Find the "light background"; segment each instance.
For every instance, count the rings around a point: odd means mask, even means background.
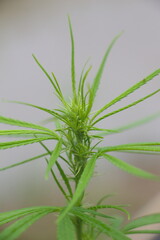
[[[79,1],[67,0],[27,0],[0,0],[0,99],[17,100],[32,103],[49,108],[57,108],[58,102],[52,92],[50,84],[33,60],[32,53],[34,53],[49,72],[53,71],[56,75],[66,96],[71,93],[70,84],[70,42],[67,18],[68,13],[71,17],[75,39],[77,79],[79,76],[83,65],[88,58],[93,67],[88,79],[92,81],[106,48],[113,37],[120,32],[125,31],[112,50],[106,66],[95,106],[96,109],[119,94],[123,91],[155,70],[160,67],[160,2],[156,0],[111,0],[83,0]],[[20,167],[0,173],[0,211],[38,205],[63,204],[61,196],[52,180],[44,181],[45,163],[42,159]],[[132,214],[136,214],[143,206],[159,192],[159,183],[133,177],[119,170],[102,160],[97,167],[95,175],[88,189],[87,202],[96,202],[103,194],[117,193],[112,199],[114,203],[131,204],[129,209]],[[114,128],[139,119],[159,111],[159,94],[136,107],[114,116],[99,125],[103,127]],[[159,118],[150,123],[124,133],[107,137],[105,144],[116,144],[143,141],[159,141]],[[38,122],[44,119],[49,115],[34,109],[14,104],[0,102],[0,114],[10,117],[33,122]],[[36,155],[44,151],[37,144],[29,146],[0,152],[0,168]],[[20,239],[26,240],[31,239],[53,239],[55,232],[53,228],[53,220],[46,217],[28,230]],[[159,156],[127,155],[119,155],[123,159],[140,167],[158,174],[160,166]],[[113,109],[126,104],[159,88],[159,76],[154,81],[132,95],[122,102],[116,105]]]

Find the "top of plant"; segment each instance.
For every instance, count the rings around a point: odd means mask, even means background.
[[[87,77],[92,67],[83,69],[79,81],[76,81],[75,74],[74,40],[71,23],[69,18],[69,25],[71,41],[71,73],[72,97],[68,103],[65,98],[57,79],[53,73],[49,74],[40,63],[37,58],[33,55],[36,62],[47,77],[52,85],[54,92],[61,103],[61,108],[52,110],[39,106],[28,103],[20,102],[16,102],[18,103],[30,106],[46,112],[51,115],[52,119],[55,123],[55,129],[53,130],[44,126],[1,116],[0,117],[0,122],[11,125],[26,128],[15,130],[0,130],[0,135],[14,136],[25,138],[19,140],[3,142],[0,143],[0,149],[6,149],[34,143],[40,143],[45,150],[45,153],[22,162],[11,165],[0,169],[1,171],[43,157],[47,160],[47,166],[45,176],[47,179],[50,172],[67,201],[68,205],[63,209],[59,208],[53,211],[61,211],[59,219],[59,224],[67,215],[72,209],[72,213],[83,219],[84,216],[82,210],[76,210],[75,206],[80,207],[85,189],[94,171],[96,160],[103,157],[121,169],[129,173],[140,177],[154,179],[160,179],[158,176],[135,167],[110,154],[112,152],[149,153],[160,153],[160,142],[147,142],[131,143],[112,146],[100,147],[100,143],[106,135],[118,133],[128,129],[149,120],[155,116],[150,117],[116,129],[102,129],[95,126],[98,122],[122,111],[132,107],[158,93],[159,89],[125,106],[113,111],[108,111],[110,107],[134,92],[160,74],[160,69],[155,71],[145,78],[129,88],[118,96],[102,106],[97,110],[92,113],[92,109],[100,83],[101,77],[109,54],[113,46],[121,34],[118,35],[113,39],[104,55],[101,63],[90,87],[85,87]],[[72,175],[68,178],[57,159],[63,160],[67,165]],[[110,229],[107,233],[115,239],[129,239],[117,232]],[[58,169],[61,176],[64,182],[66,189],[60,183],[52,169],[55,164]],[[56,147],[51,151],[43,142],[47,140],[56,140]],[[75,192],[73,189],[71,181],[75,181]],[[92,221],[85,216],[84,221]],[[102,231],[104,226],[99,225]],[[93,211],[90,209],[91,216]],[[99,224],[98,222],[94,223]]]

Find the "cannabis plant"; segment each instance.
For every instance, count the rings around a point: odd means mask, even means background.
[[[92,110],[95,99],[107,58],[113,46],[121,34],[117,35],[112,41],[104,55],[103,59],[93,81],[90,85],[86,85],[86,80],[91,68],[85,66],[82,71],[79,81],[76,81],[74,51],[74,40],[71,23],[69,18],[69,26],[71,41],[71,76],[72,96],[66,101],[58,81],[54,73],[49,74],[33,54],[33,58],[51,83],[54,93],[60,101],[60,105],[59,109],[49,109],[28,103],[21,102],[17,102],[40,110],[49,114],[49,121],[53,121],[55,129],[46,128],[43,124],[36,124],[3,116],[0,116],[0,123],[11,125],[18,127],[17,129],[9,130],[0,130],[0,136],[13,136],[17,138],[13,141],[0,142],[0,149],[7,149],[35,143],[39,143],[44,150],[43,154],[35,156],[31,158],[0,169],[1,171],[33,161],[37,159],[44,158],[46,162],[45,178],[52,177],[66,201],[66,205],[62,207],[58,206],[39,206],[26,208],[0,213],[0,223],[1,225],[14,221],[11,225],[7,226],[0,234],[0,240],[11,240],[16,239],[32,224],[47,214],[54,214],[58,215],[56,223],[58,240],[97,240],[101,234],[105,235],[105,239],[123,240],[127,240],[131,239],[132,234],[143,233],[160,233],[160,231],[139,229],[139,227],[160,222],[160,214],[158,213],[141,217],[133,220],[129,220],[129,214],[124,205],[116,205],[106,204],[106,198],[99,199],[98,203],[86,204],[84,200],[87,186],[94,173],[96,162],[105,159],[122,170],[139,177],[150,179],[159,179],[159,177],[153,174],[133,166],[114,156],[114,152],[155,154],[160,152],[160,142],[143,142],[129,143],[102,147],[101,143],[106,136],[124,131],[141,123],[146,120],[137,122],[115,129],[105,129],[99,128],[97,124],[101,121],[120,112],[133,107],[158,93],[159,89],[125,106],[113,111],[109,111],[110,107],[114,105],[128,96],[144,85],[151,81],[160,73],[160,69],[155,71],[145,78],[129,88],[118,96],[102,106],[96,111]],[[120,211],[126,214],[126,219],[122,222],[119,216]],[[48,140],[53,140],[53,147],[47,145]],[[111,213],[108,209],[117,211],[117,215]],[[64,162],[67,168],[61,167]],[[59,174],[55,171],[57,167]],[[105,209],[105,213],[100,210]]]

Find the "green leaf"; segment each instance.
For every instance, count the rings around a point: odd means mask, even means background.
[[[52,212],[59,211],[62,209],[59,207],[41,206],[37,206],[39,207],[33,207],[20,209],[7,212],[4,212],[0,213],[0,225],[2,225],[9,222],[21,217],[22,217],[28,214],[40,212],[47,211],[47,212],[50,211]]]
[[[58,92],[56,93],[59,93],[61,98],[62,97],[63,97],[61,89],[57,79],[54,73],[53,72],[51,73],[55,82],[56,87]]]
[[[57,90],[57,95],[60,100],[66,108],[67,110],[68,108],[68,104],[65,100],[60,87],[58,82],[53,72],[52,73],[53,79],[54,79]]]
[[[83,92],[84,94],[84,87],[85,81],[92,67],[91,65],[85,72],[85,69],[88,62],[88,59],[86,63],[85,63],[83,68],[81,74],[78,86],[78,92],[79,96],[84,96]],[[83,100],[82,98],[81,100]]]
[[[59,181],[57,177],[56,176],[56,175],[52,169],[51,168],[51,173],[53,178],[61,192],[63,194],[67,201],[68,200],[69,202],[69,198],[62,186]],[[44,143],[40,142],[40,145],[46,150],[49,155],[51,155],[51,151],[48,149]],[[47,165],[48,166],[49,161],[47,160],[49,159],[45,158]]]
[[[45,178],[48,179],[49,173],[51,170],[53,166],[57,160],[60,154],[62,147],[62,140],[60,139],[56,145],[56,146],[52,153],[50,157],[46,171]]]
[[[18,101],[7,101],[7,102],[20,104],[28,106],[41,110],[50,114],[60,120],[66,123],[65,118],[62,117],[64,116],[62,116],[56,112],[52,110],[39,106],[24,102]]]
[[[95,113],[91,120],[92,121],[101,113],[105,110],[119,101],[126,97],[130,94],[137,90],[137,89],[141,87],[145,84],[152,80],[155,77],[160,74],[160,69],[158,69],[151,74],[131,87],[129,88],[117,97],[105,105]]]
[[[74,40],[72,28],[70,17],[68,15],[68,20],[70,33],[71,43],[71,74],[72,84],[72,88],[73,94],[75,101],[77,100],[76,91],[76,86],[75,71],[75,57],[74,44]]]
[[[16,141],[6,142],[1,142],[0,145],[0,149],[6,149],[16,147],[30,144],[42,141],[48,140],[52,140],[55,138],[51,137],[44,137],[40,138],[36,138],[23,140]]]
[[[74,240],[76,239],[75,234],[75,228],[73,224],[68,215],[66,215],[62,220],[62,221],[58,223],[58,240]]]
[[[54,74],[53,72],[52,74],[54,81],[53,81],[51,77],[45,69],[40,63],[37,58],[36,58],[34,54],[32,54],[33,57],[36,62],[41,69],[47,77],[51,83],[54,88],[56,92],[57,97],[59,98],[61,102],[65,103],[65,101],[62,94],[60,87]]]
[[[114,193],[110,194],[107,194],[100,198],[97,203],[96,205],[100,205],[101,203],[109,198],[114,196],[116,194]]]
[[[126,106],[114,111],[107,114],[99,118],[94,122],[93,123],[92,125],[94,125],[100,121],[110,116],[120,112],[129,108],[136,105],[141,102],[142,102],[147,99],[156,94],[159,92],[160,92],[160,89],[157,90],[146,96],[136,101],[135,101],[132,103]]]
[[[151,234],[160,234],[160,230],[136,230],[134,231],[130,231],[126,233],[129,234],[146,234],[144,233]]]
[[[84,96],[84,89],[85,81],[92,67],[93,66],[90,66],[85,73],[83,77],[83,71],[82,74],[79,84],[78,93],[79,91],[79,96],[81,100],[83,107],[85,103]]]
[[[112,228],[117,229],[119,230],[119,228],[120,230],[124,220],[125,219],[121,216],[116,216],[116,218],[111,220],[110,220]]]
[[[16,239],[29,227],[37,220],[47,214],[46,213],[46,212],[42,213],[35,213],[25,217],[24,218],[17,221],[10,226],[8,227],[0,233],[0,239],[3,240],[12,240]]]
[[[63,218],[71,209],[74,205],[79,199],[82,195],[84,190],[85,190],[88,183],[93,174],[95,166],[96,161],[99,153],[97,153],[92,156],[87,163],[85,168],[82,174],[76,189],[72,199],[68,205],[64,210],[62,213],[59,217],[58,221],[60,222]]]
[[[113,39],[108,48],[104,56],[100,65],[97,73],[95,77],[91,88],[91,92],[89,102],[88,111],[89,113],[91,109],[96,95],[97,91],[99,87],[100,82],[102,75],[107,59],[112,48],[117,40],[122,34],[121,32],[120,34],[119,34]]]
[[[77,210],[83,213],[83,212],[88,213],[94,216],[97,216],[102,217],[108,219],[115,219],[113,218],[115,217],[111,216],[98,212],[91,208],[85,209],[87,208],[78,207],[74,207],[74,210]]]
[[[51,172],[52,176],[58,187],[61,192],[68,202],[70,200],[68,195],[66,193],[59,181],[55,174],[53,170],[51,168]],[[45,159],[48,165],[48,161],[46,157]]]
[[[144,178],[153,179],[160,179],[160,177],[159,177],[155,175],[138,168],[131,165],[123,161],[118,158],[107,154],[103,154],[104,157],[110,162],[117,167],[133,175]]]
[[[39,206],[41,207],[34,207],[21,209],[8,212],[0,213],[0,225],[4,224],[17,219],[21,217],[24,217],[22,218],[11,225],[4,230],[0,233],[0,239],[3,240],[13,240],[20,236],[21,233],[23,232],[31,225],[37,220],[45,215],[53,212],[57,212],[61,211],[61,208],[57,207],[43,206]]]
[[[27,122],[14,119],[10,118],[7,118],[3,116],[0,116],[0,123],[4,123],[5,124],[17,126],[22,127],[36,129],[46,131],[50,133],[53,133],[51,130],[42,126]]]
[[[56,165],[64,182],[68,190],[71,197],[73,196],[72,190],[69,180],[67,176],[63,170],[63,169],[57,161],[56,164]]]
[[[3,240],[12,240],[16,239],[29,227],[36,221],[38,220],[49,213],[51,212],[49,211],[42,211],[44,212],[34,213],[19,220],[14,223],[8,227],[0,233],[0,239]]]
[[[56,91],[58,94],[59,92],[59,91],[56,86],[52,79],[48,73],[45,69],[40,63],[37,58],[36,58],[34,54],[32,54],[32,55],[34,59],[37,64],[41,69],[47,77]]]
[[[6,167],[0,168],[0,171],[2,171],[15,167],[29,162],[43,157],[47,155],[48,155],[48,153],[44,153],[44,154],[39,155],[28,159],[17,163],[15,164],[10,165]]]
[[[43,132],[45,131],[30,130],[0,130],[0,135],[3,136],[10,135],[14,136],[21,135],[19,136],[24,135],[36,135],[34,134],[49,135],[55,137],[54,131],[53,133],[47,131]],[[55,135],[57,136],[57,134]],[[57,139],[57,137],[55,138]]]
[[[91,209],[96,210],[102,209],[109,208],[118,210],[123,212],[128,216],[128,220],[130,217],[130,215],[128,211],[121,207],[123,207],[127,205],[94,205],[96,206],[92,206],[87,209]]]
[[[140,227],[147,225],[156,224],[156,223],[160,223],[160,213],[155,213],[157,214],[153,214],[141,217],[134,220],[129,223],[122,229],[124,231],[122,232],[128,233],[130,230]]]
[[[82,211],[78,211],[74,209],[72,209],[72,212],[77,216],[83,220],[85,222],[89,224],[98,230],[99,230],[115,240],[130,240],[130,238],[129,238],[123,234],[123,233],[118,230],[113,228],[109,225],[106,224],[98,219],[86,214],[81,212]]]
[[[123,132],[123,131],[128,130],[133,128],[138,127],[141,125],[143,125],[154,120],[159,117],[160,117],[160,113],[158,113],[160,112],[156,113],[141,119],[133,122],[129,124],[121,126],[117,128],[111,130],[109,129],[101,129],[97,130],[99,129],[93,127],[93,130],[101,131],[102,132],[98,134],[101,136],[105,136],[111,134]]]
[[[122,151],[120,152],[127,151],[135,151],[150,152],[154,153],[156,152],[160,152],[160,142],[150,142],[146,143],[136,143],[126,144],[113,146],[103,147],[98,149],[102,152],[101,153],[116,151]]]

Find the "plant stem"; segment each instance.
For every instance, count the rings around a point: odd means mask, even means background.
[[[76,217],[76,227],[75,225],[76,229],[77,240],[83,240],[82,231],[82,227],[83,221],[78,217]],[[75,206],[78,207],[80,207],[82,204],[83,197],[84,195],[84,191],[83,193],[78,201]],[[76,189],[79,182],[79,177],[76,182]]]
[[[81,219],[77,217],[76,220],[76,228],[77,240],[82,240],[82,220]]]

